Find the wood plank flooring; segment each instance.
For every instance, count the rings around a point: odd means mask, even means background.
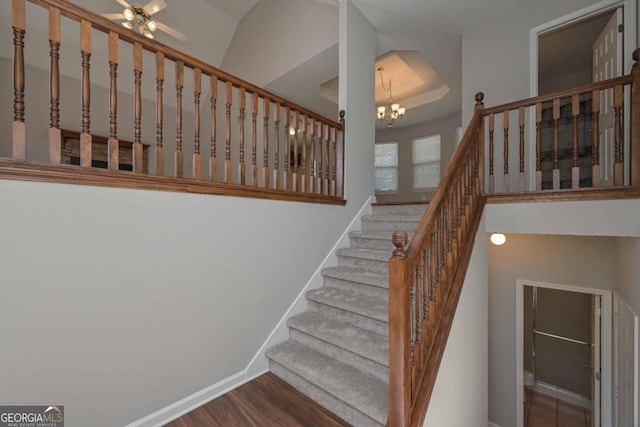
[[[525,427],[587,427],[591,425],[591,411],[583,408],[534,391],[526,388],[527,399],[524,405]]]
[[[293,388],[271,373],[267,373],[169,423],[166,427],[190,427],[194,426],[229,427],[239,427],[300,426],[345,427],[350,425]]]

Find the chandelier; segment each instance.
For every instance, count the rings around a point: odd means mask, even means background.
[[[148,13],[141,7],[130,6],[130,7],[125,8],[123,13],[126,20],[122,25],[129,29],[137,28],[139,33],[151,39],[155,38],[152,33],[156,30],[158,25],[156,21],[152,19]]]
[[[389,92],[389,98],[387,104],[377,107],[377,116],[378,120],[383,121],[390,127],[400,118],[404,116],[406,111],[406,107],[401,107],[399,103],[393,103],[392,98],[392,82],[390,78],[388,88],[384,85],[383,73],[384,69],[380,67],[376,70],[379,72],[380,76],[381,85],[384,90]]]

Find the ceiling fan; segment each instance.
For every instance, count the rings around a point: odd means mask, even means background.
[[[160,30],[181,41],[186,42],[187,38],[184,34],[150,17],[157,12],[167,7],[167,5],[164,0],[151,0],[144,6],[132,5],[124,0],[115,0],[126,9],[121,13],[102,14],[102,16],[112,20],[122,20],[122,25],[129,29],[136,30],[141,34],[151,39],[155,38],[153,34],[156,30]]]

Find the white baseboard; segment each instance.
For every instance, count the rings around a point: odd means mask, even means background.
[[[376,200],[372,195],[362,207],[317,269],[257,352],[245,369],[197,392],[127,425],[126,427],[160,427],[230,391],[246,383],[268,371],[268,362],[265,356],[266,349],[288,338],[288,329],[285,323],[289,317],[301,313],[307,309],[307,303],[304,295],[308,290],[323,286],[321,272],[324,268],[337,265],[336,249],[349,246],[349,232],[360,228],[360,220],[362,216],[371,212],[371,203]]]
[[[212,385],[163,408],[145,417],[131,423],[124,427],[160,427],[185,414],[236,388],[252,379],[247,377],[245,369]]]
[[[256,372],[263,372],[268,369],[268,361],[265,356],[266,349],[280,342],[286,341],[289,337],[286,322],[288,318],[306,311],[308,306],[305,296],[306,292],[312,289],[318,288],[323,285],[323,278],[320,272],[325,268],[337,265],[337,257],[335,254],[336,249],[349,246],[349,232],[360,229],[360,220],[363,215],[371,213],[371,203],[375,201],[374,196],[370,196],[358,212],[319,266],[267,338],[249,364],[246,370],[249,376]]]
[[[488,423],[488,427],[500,427],[500,426],[490,421]]]
[[[536,381],[535,385],[529,388],[535,391],[555,398],[587,409],[591,409],[591,401],[584,396],[540,381]]]

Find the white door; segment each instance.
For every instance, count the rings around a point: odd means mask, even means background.
[[[623,38],[622,25],[623,21],[622,8],[618,8],[593,44],[593,81],[596,82],[622,76],[622,60]],[[613,185],[614,169],[614,142],[615,136],[613,98],[613,89],[601,92],[599,131],[600,139],[600,185]]]
[[[602,312],[601,307],[601,295],[592,295],[592,324],[591,333],[592,337],[591,378],[591,394],[592,398],[591,427],[600,427],[601,411],[601,316]]]
[[[627,305],[616,296],[614,303],[614,397],[614,407],[615,427],[629,427],[638,426],[638,386],[637,382],[638,374],[637,358],[638,346],[638,319]]]

